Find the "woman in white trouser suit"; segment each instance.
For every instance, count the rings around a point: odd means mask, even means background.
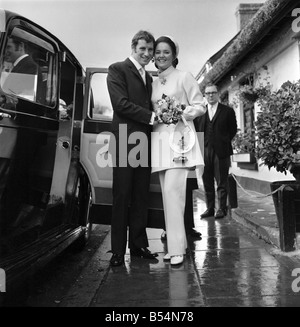
[[[191,73],[178,70],[176,67],[178,63],[178,46],[175,40],[167,35],[156,39],[154,53],[155,64],[159,71],[157,79],[153,82],[152,99],[154,110],[158,109],[157,101],[161,99],[165,95],[171,98],[175,98],[181,104],[187,105],[183,113],[183,119],[176,124],[166,124],[159,122],[154,124],[151,140],[151,155],[152,173],[158,172],[162,191],[167,239],[168,252],[163,260],[171,260],[171,265],[177,265],[183,262],[187,246],[186,234],[184,224],[184,216],[186,185],[187,176],[189,169],[203,167],[204,163],[197,138],[193,122],[193,119],[198,116],[203,115],[206,111],[205,103],[197,82]],[[181,134],[188,141],[183,149],[178,146]]]

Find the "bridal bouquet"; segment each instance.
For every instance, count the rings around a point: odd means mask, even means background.
[[[176,99],[175,97],[170,97],[164,94],[163,94],[161,99],[158,100],[155,112],[156,112],[157,118],[159,122],[169,125],[170,124],[176,124],[181,118],[183,112],[186,106],[184,104],[180,104]]]

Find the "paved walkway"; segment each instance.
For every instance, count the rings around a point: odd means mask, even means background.
[[[279,228],[277,218],[274,207],[272,196],[267,196],[263,194],[252,191],[246,190],[238,186],[237,187],[237,197],[238,207],[231,209],[230,216],[234,219],[248,228],[259,237],[279,248],[280,248],[279,241]],[[198,197],[204,201],[204,193],[202,189],[198,189],[200,190],[195,191],[197,197]]]
[[[273,243],[269,244],[261,237],[257,237],[262,230],[278,230],[271,200],[257,197],[255,193],[251,192],[254,196],[244,195],[238,189],[239,208],[233,209],[232,214],[233,218],[229,215],[223,219],[215,220],[214,218],[200,219],[200,215],[205,209],[203,198],[203,190],[195,190],[194,205],[194,217],[196,229],[202,233],[202,240],[189,240],[189,246],[185,262],[177,268],[171,267],[169,263],[163,261],[163,257],[166,252],[166,245],[160,238],[162,230],[156,229],[148,229],[149,247],[151,251],[159,252],[158,260],[153,261],[137,258],[131,258],[128,250],[125,257],[125,264],[121,267],[109,267],[109,260],[111,256],[110,249],[110,232],[101,246],[74,286],[59,305],[63,307],[103,307],[118,308],[125,307],[129,308],[144,307],[233,307],[239,306],[244,307],[279,307],[300,306],[300,285],[293,274],[294,269],[300,269],[300,256],[298,252],[288,253],[281,252]],[[105,317],[113,311],[105,309]],[[144,323],[148,322],[148,318],[144,317]],[[100,322],[105,318],[99,316]],[[114,313],[119,312],[114,308]],[[248,217],[242,217],[242,213]],[[250,217],[253,221],[250,225]]]

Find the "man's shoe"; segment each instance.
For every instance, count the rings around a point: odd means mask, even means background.
[[[110,265],[113,266],[120,266],[124,264],[124,255],[114,254],[113,254],[110,260]]]
[[[189,235],[187,236],[189,236],[196,239],[201,239],[202,234],[194,229],[192,228],[193,229],[189,230],[187,234]]]
[[[146,259],[154,259],[159,255],[156,253],[152,253],[146,248],[140,248],[138,249],[130,250],[130,252],[131,256],[135,256]]]
[[[214,219],[219,219],[224,217],[225,215],[226,217],[226,213],[225,210],[221,209],[218,209],[214,217],[216,218]]]
[[[201,213],[201,218],[206,218],[215,216],[214,215],[214,210],[210,209],[207,209],[202,215]]]
[[[163,261],[170,261],[171,257],[168,253],[166,254],[165,254],[164,258],[163,256]]]
[[[166,231],[163,231],[161,235],[161,241],[166,241],[167,240],[167,236]]]

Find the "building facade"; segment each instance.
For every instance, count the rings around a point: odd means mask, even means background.
[[[298,28],[300,31],[300,1],[290,0],[269,0],[262,4],[240,4],[236,11],[238,31],[237,35],[207,61],[196,77],[202,91],[206,83],[211,82],[218,84],[221,94],[221,100],[232,106],[235,110],[239,129],[242,133],[249,132],[253,129],[255,120],[259,111],[259,106],[255,100],[243,101],[238,96],[242,89],[253,88],[263,85],[269,85],[275,91],[286,81],[296,81],[300,79],[300,49],[299,42],[300,38]],[[293,175],[280,173],[275,170],[264,165],[251,154],[240,159],[236,156],[232,156],[232,164],[231,171],[237,178],[243,187],[265,194],[270,192],[270,182],[285,180],[294,180]]]

